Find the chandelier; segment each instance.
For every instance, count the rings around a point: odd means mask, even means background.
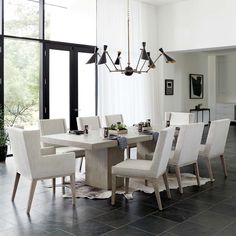
[[[96,46],[94,52],[94,53],[91,58],[90,58],[86,64],[88,64],[95,63],[99,65],[104,64],[110,72],[119,72],[126,75],[126,76],[130,76],[134,73],[140,74],[143,73],[148,73],[150,69],[154,69],[156,68],[155,64],[159,58],[163,55],[164,59],[165,59],[166,63],[175,63],[176,61],[172,58],[166,54],[162,48],[159,49],[160,54],[158,56],[154,61],[151,59],[150,52],[146,52],[146,42],[142,42],[142,46],[139,58],[138,59],[137,65],[133,68],[132,66],[131,68],[130,51],[130,14],[129,1],[131,0],[127,0],[127,17],[128,35],[127,39],[128,47],[128,58],[127,67],[123,68],[121,62],[121,51],[118,51],[117,57],[114,63],[108,51],[107,50],[108,45],[104,45],[104,47],[102,55],[100,55],[98,51],[99,50]],[[110,61],[112,65],[113,69],[110,68],[107,63],[107,56]],[[99,58],[98,63],[97,60],[98,56]]]

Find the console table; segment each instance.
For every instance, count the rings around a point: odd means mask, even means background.
[[[197,113],[196,122],[198,122],[198,113],[201,112],[202,114],[202,122],[204,122],[204,112],[208,112],[209,118],[208,122],[209,124],[211,119],[210,118],[210,108],[200,108],[198,109],[190,109],[190,114],[192,112],[196,112]]]

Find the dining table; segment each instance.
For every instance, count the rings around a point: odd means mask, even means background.
[[[111,179],[111,170],[112,166],[124,160],[124,149],[120,148],[118,144],[117,140],[112,140],[108,138],[103,138],[103,128],[98,130],[89,130],[88,134],[83,134],[79,135],[68,133],[64,133],[41,136],[41,140],[42,142],[54,145],[69,146],[77,147],[85,149],[85,177],[87,185],[103,189],[111,189],[112,180]],[[129,127],[127,134],[118,135],[126,138],[128,145],[136,143],[138,147],[137,153],[138,159],[143,159],[144,153],[154,151],[155,143],[151,134],[143,133],[139,133],[136,127]],[[117,178],[117,186],[122,186],[124,182],[122,178]]]

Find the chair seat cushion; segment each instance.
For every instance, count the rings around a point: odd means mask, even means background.
[[[112,174],[124,176],[134,177],[139,176],[149,176],[149,174],[152,162],[148,160],[136,160],[128,159],[112,167]]]
[[[85,156],[85,150],[81,148],[73,147],[69,146],[67,147],[57,147],[56,149],[56,153],[59,154],[74,152],[75,154],[76,158],[83,157]]]

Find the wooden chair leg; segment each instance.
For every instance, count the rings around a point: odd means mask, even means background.
[[[195,173],[196,177],[198,186],[200,186],[200,178],[199,171],[198,162],[197,162],[195,163],[194,164]]]
[[[62,177],[62,194],[65,194],[65,177]]]
[[[125,180],[125,194],[129,193],[128,192],[129,186],[129,178],[126,177]]]
[[[209,174],[209,177],[211,181],[212,183],[214,179],[213,177],[213,174],[211,166],[211,163],[209,158],[207,158],[206,163],[207,161],[207,166]]]
[[[152,181],[153,187],[154,188],[156,197],[159,210],[163,210],[161,200],[159,191],[158,180],[157,179]]]
[[[76,203],[75,188],[75,174],[71,174],[73,175],[70,175],[71,188],[72,196],[72,204],[75,205]]]
[[[116,175],[112,175],[112,195],[111,204],[114,205],[115,205],[115,200],[116,186]]]
[[[80,165],[79,170],[81,173],[82,168],[82,164],[83,164],[84,157],[80,158],[81,160],[80,161]]]
[[[169,199],[171,199],[171,195],[169,187],[168,178],[166,171],[163,175],[163,178],[166,189],[167,195]]]
[[[130,159],[130,155],[131,151],[129,146],[128,145],[126,149],[127,155],[127,159]]]
[[[11,200],[14,201],[16,192],[17,190],[18,185],[19,181],[21,175],[17,172],[15,178],[14,186]]]
[[[148,180],[145,179],[145,186],[148,186]]]
[[[32,180],[31,185],[29,196],[27,210],[27,214],[29,214],[31,207],[34,194],[37,182],[37,180]]]
[[[56,189],[56,178],[53,178],[52,181],[53,194],[55,195]]]
[[[223,155],[220,156],[223,169],[225,177],[227,177],[228,176],[227,171],[227,169],[225,159]]]
[[[179,187],[179,190],[181,194],[183,194],[183,190],[182,186],[181,179],[180,167],[179,166],[175,166],[176,175]]]

